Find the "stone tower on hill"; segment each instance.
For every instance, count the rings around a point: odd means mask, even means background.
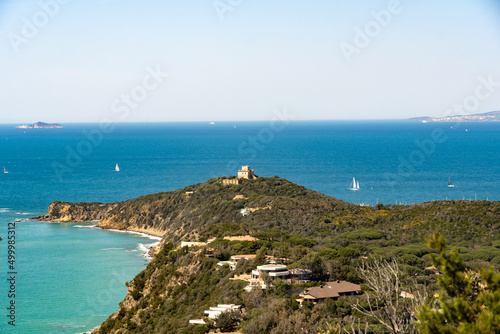
[[[251,170],[249,165],[246,166],[242,166],[242,169],[238,171],[238,179],[253,179],[258,177],[254,174],[254,170]]]

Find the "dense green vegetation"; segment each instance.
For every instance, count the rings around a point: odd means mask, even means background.
[[[372,333],[385,333],[384,329],[368,318],[356,313],[351,306],[356,298],[344,298],[315,305],[306,303],[300,309],[292,294],[301,290],[281,281],[265,291],[244,292],[245,282],[228,280],[235,274],[249,273],[257,265],[265,263],[265,255],[273,255],[291,267],[311,269],[313,273],[314,285],[321,281],[344,280],[364,284],[358,268],[367,259],[396,260],[406,275],[431,291],[439,290],[434,270],[425,269],[433,264],[431,257],[438,252],[426,244],[426,239],[436,232],[446,236],[448,244],[455,249],[465,268],[476,270],[488,265],[500,266],[500,203],[483,201],[448,201],[421,203],[407,206],[378,205],[374,208],[355,205],[312,191],[277,177],[245,180],[239,185],[223,186],[218,178],[176,191],[145,196],[124,202],[107,204],[91,203],[82,204],[54,203],[45,219],[55,220],[70,216],[77,221],[79,216],[87,218],[100,217],[100,226],[127,229],[149,229],[165,233],[161,251],[148,266],[129,285],[129,294],[120,307],[120,311],[108,319],[100,329],[99,333],[201,333],[212,327],[229,328],[235,324],[234,315],[209,326],[188,326],[188,320],[203,317],[203,310],[215,305],[230,303],[243,305],[244,309],[238,327],[244,333],[289,333],[318,332],[327,325],[352,315],[371,325]],[[204,257],[206,250],[173,249],[182,241],[203,241],[214,237],[218,238],[207,246],[214,249],[215,258]],[[257,254],[256,260],[240,262],[235,272],[231,272],[227,266],[216,266],[217,260],[226,260],[234,254]],[[259,241],[228,241],[221,237],[249,234]],[[239,212],[243,208],[259,208],[245,217]],[[244,195],[246,199],[232,199],[237,195]]]
[[[53,221],[61,217],[58,208],[68,205],[65,212],[77,222],[79,217],[101,219],[100,226],[126,229],[134,227],[168,232],[164,240],[177,243],[181,240],[205,240],[209,238],[252,233],[273,229],[319,241],[334,241],[345,246],[357,239],[365,244],[378,244],[384,247],[414,244],[425,245],[424,239],[433,231],[441,231],[454,245],[474,249],[483,246],[494,246],[492,242],[499,237],[498,217],[500,213],[500,206],[497,202],[477,201],[449,201],[421,203],[407,206],[393,206],[361,207],[312,191],[280,178],[273,177],[244,180],[241,185],[223,186],[220,179],[215,178],[203,183],[170,192],[149,195],[119,203],[106,204],[94,203],[73,204],[57,202],[51,205],[51,211],[44,219]],[[242,217],[240,209],[245,208],[263,208]],[[247,196],[246,200],[232,200],[237,195]],[[489,255],[493,254],[491,248],[483,250]],[[192,190],[192,195],[185,194]]]
[[[186,328],[189,320],[202,315],[203,309],[207,309],[215,303],[229,303],[239,300],[243,285],[241,281],[232,281],[228,279],[230,271],[227,267],[217,270],[215,267],[216,259],[193,255],[185,248],[174,252],[172,244],[166,244],[144,271],[139,274],[128,286],[130,292],[125,301],[120,304],[120,311],[102,325],[99,332],[104,333],[112,332],[119,329],[126,333],[186,333],[182,328]],[[193,333],[203,333],[202,329],[198,328],[188,332]]]
[[[440,289],[439,293],[434,296],[435,300],[428,302],[418,310],[418,327],[422,334],[465,334],[472,333],[483,334],[500,333],[500,273],[495,271],[490,267],[482,268],[481,273],[465,269],[458,253],[448,251],[443,238],[439,235],[434,235],[429,241],[429,246],[434,248],[440,254],[432,256],[433,264],[442,270],[443,275],[437,278]]]

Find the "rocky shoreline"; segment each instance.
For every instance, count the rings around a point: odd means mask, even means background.
[[[142,235],[150,238],[157,241],[149,244],[141,244],[148,250],[144,253],[146,257],[151,260],[159,251],[161,247],[160,246],[163,236],[157,231],[152,231],[145,229],[136,228],[130,227],[126,229],[116,229],[107,227],[99,226],[100,221],[93,220],[91,221],[82,221],[74,220],[76,221],[59,220],[55,220],[39,219],[42,217],[34,217],[29,219],[45,223],[86,223],[84,224],[93,223],[97,224],[93,226],[88,226],[99,229],[116,232],[125,233],[129,233]]]

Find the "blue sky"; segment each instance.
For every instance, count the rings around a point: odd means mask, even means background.
[[[130,122],[145,121],[180,121],[267,120],[272,118],[274,110],[285,108],[298,119],[396,119],[422,115],[441,116],[448,114],[453,105],[462,104],[475,93],[481,77],[500,83],[500,6],[498,1],[487,0],[465,1],[400,0],[379,1],[215,0],[170,1],[88,0],[0,1],[0,122],[9,123],[44,121],[51,122],[99,122],[105,119]],[[470,108],[476,113],[500,109],[500,87],[495,86],[488,95]],[[366,35],[359,45],[359,31]],[[152,72],[161,73],[155,82]]]

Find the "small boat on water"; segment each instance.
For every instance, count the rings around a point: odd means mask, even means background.
[[[361,190],[360,189],[359,185],[359,181],[357,182],[353,176],[353,182],[352,180],[351,187],[349,189],[353,191]]]
[[[7,174],[9,173],[4,166],[3,171],[4,172],[2,173]]]
[[[115,169],[116,172],[119,172],[120,170],[119,166],[120,165],[116,164]]]
[[[448,187],[453,188],[451,187],[456,187],[452,184],[451,179],[452,178],[449,178],[448,185]]]

